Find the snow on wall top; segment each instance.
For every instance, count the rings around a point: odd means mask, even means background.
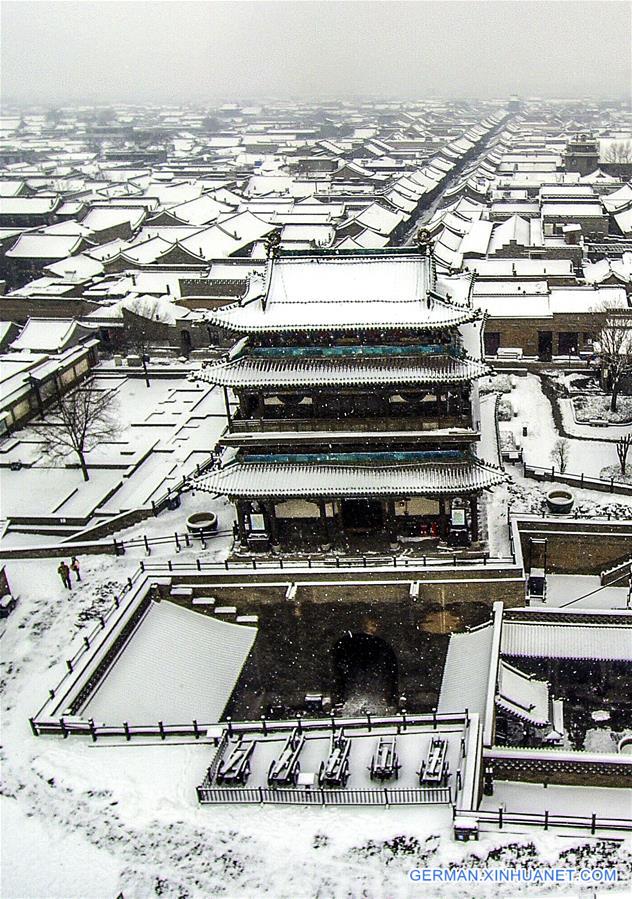
[[[632,661],[632,631],[628,625],[534,624],[519,623],[506,620],[503,625],[501,651],[503,655],[521,657],[587,659],[622,661]]]

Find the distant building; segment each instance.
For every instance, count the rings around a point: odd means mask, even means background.
[[[568,142],[564,157],[565,170],[568,172],[579,172],[583,177],[593,172],[598,168],[599,158],[599,150],[597,140],[591,134],[578,134]]]

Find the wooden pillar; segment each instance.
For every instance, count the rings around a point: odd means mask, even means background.
[[[470,516],[471,536],[472,542],[477,542],[479,539],[478,507],[476,494],[470,497]]]
[[[247,545],[247,531],[245,525],[245,517],[247,514],[246,504],[242,502],[238,502],[236,506],[237,512],[237,524],[240,543],[243,547]]]
[[[273,549],[279,548],[278,529],[278,523],[276,518],[275,503],[272,501],[265,504],[264,508],[265,508],[271,544]]]
[[[439,501],[439,535],[442,540],[445,540],[447,536],[448,524],[446,510],[446,499],[442,496]]]
[[[227,387],[223,385],[223,393],[225,408],[228,424],[229,431],[233,430],[232,429],[232,422],[229,402],[228,391]]]
[[[398,547],[395,510],[395,503],[393,498],[389,498],[385,501],[386,523],[386,528],[388,535],[390,547],[392,549],[397,549]]]
[[[320,517],[321,539],[321,547],[324,551],[331,547],[331,541],[326,512],[326,502],[322,499],[318,499],[318,505]]]

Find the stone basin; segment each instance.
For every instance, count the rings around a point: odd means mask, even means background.
[[[549,509],[553,514],[560,515],[569,514],[574,506],[575,498],[571,490],[561,487],[555,487],[547,492],[546,497],[546,501]]]
[[[217,530],[218,522],[217,515],[209,511],[191,514],[187,519],[187,528],[190,533],[195,536],[200,536],[207,535]]]

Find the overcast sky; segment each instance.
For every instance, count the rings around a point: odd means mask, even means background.
[[[272,96],[280,98],[343,98],[361,95],[388,97],[502,97],[512,94],[569,97],[630,97],[631,5],[627,2],[538,2],[469,0],[465,2],[272,2],[145,2],[141,0],[130,2],[18,2],[2,0],[2,100],[54,104],[73,101],[104,102],[204,102]]]

